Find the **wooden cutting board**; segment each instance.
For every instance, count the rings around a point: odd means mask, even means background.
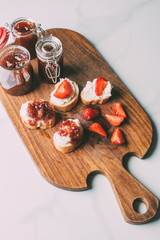
[[[102,117],[96,120],[104,127],[108,135],[107,139],[96,134],[88,131],[88,126],[93,122],[82,119],[82,113],[86,106],[79,100],[77,105],[71,112],[65,113],[57,113],[56,124],[63,119],[70,118],[79,118],[84,128],[84,141],[78,149],[68,154],[64,154],[56,150],[53,144],[52,139],[55,128],[44,130],[30,130],[23,125],[19,117],[19,112],[21,104],[29,100],[40,99],[48,100],[53,89],[53,85],[42,83],[36,86],[33,91],[26,95],[19,97],[7,95],[0,86],[0,95],[3,103],[18,132],[29,151],[40,173],[51,183],[59,187],[71,190],[83,190],[87,189],[87,179],[89,174],[93,172],[99,172],[105,175],[109,180],[113,188],[123,215],[126,221],[132,223],[140,223],[148,221],[156,214],[159,203],[158,199],[140,183],[123,168],[122,161],[123,157],[130,153],[135,155],[139,158],[142,158],[150,147],[152,139],[152,127],[149,118],[128,90],[100,55],[87,39],[78,33],[67,29],[51,29],[46,32],[57,37],[62,41],[64,52],[64,77],[67,77],[77,82],[81,91],[85,85],[87,80],[91,81],[95,78],[101,76],[109,80],[113,86],[113,95],[107,104],[95,106],[100,109]],[[119,146],[112,144],[110,140],[111,135],[115,128],[110,126],[104,117],[105,113],[113,113],[112,106],[116,101],[120,101],[126,112],[128,117],[120,127],[125,135],[126,140],[126,144]],[[144,214],[140,214],[135,211],[133,207],[133,202],[139,199],[147,205],[147,210]],[[31,61],[34,68],[36,81],[39,82],[38,76],[37,59]]]

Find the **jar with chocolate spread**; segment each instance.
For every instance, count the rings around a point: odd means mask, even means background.
[[[1,84],[3,89],[9,94],[17,96],[19,95],[23,95],[30,91],[32,89],[34,74],[32,66],[30,63],[30,55],[28,51],[28,50],[21,46],[15,45],[9,45],[3,49],[4,50],[0,52],[0,77],[1,75],[0,82]]]
[[[57,83],[57,82],[61,76],[62,78],[63,70],[63,49],[61,41],[57,38],[50,35],[50,36],[42,38],[36,43],[36,51],[38,59],[39,76],[40,76],[41,81],[43,81],[49,83]]]
[[[40,24],[36,24],[32,19],[24,18],[17,18],[19,19],[15,19],[11,25],[7,24],[8,26],[9,27],[14,39],[14,44],[16,45],[20,45],[24,47],[30,52],[31,58],[32,59],[36,57],[35,45],[38,39],[38,37],[40,34],[40,32],[44,32],[40,26]]]

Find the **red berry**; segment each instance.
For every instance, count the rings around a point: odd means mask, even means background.
[[[108,120],[111,125],[115,126],[119,126],[124,119],[124,117],[122,116],[120,116],[112,114],[106,114],[105,116],[107,120]]]
[[[105,131],[102,126],[98,123],[94,123],[90,125],[89,130],[97,133],[105,137],[107,137],[107,135]]]
[[[82,116],[85,120],[90,120],[95,118],[99,116],[99,114],[100,114],[98,110],[90,108],[88,108],[84,110]]]
[[[120,116],[124,116],[122,117],[127,118],[126,114],[123,108],[122,109],[122,104],[121,106],[120,102],[118,102],[114,104],[112,108],[115,113],[116,114]]]
[[[119,145],[124,143],[125,141],[124,135],[123,135],[122,131],[118,128],[116,128],[113,133],[111,138],[111,142]]]

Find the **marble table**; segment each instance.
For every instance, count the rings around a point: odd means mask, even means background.
[[[80,33],[90,40],[105,59],[128,88],[150,117],[154,132],[152,145],[145,158],[141,160],[133,156],[126,160],[126,169],[150,190],[160,199],[160,143],[159,139],[160,127],[160,80],[159,76],[160,52],[160,1],[156,0],[63,0],[56,1],[54,0],[24,1],[17,0],[11,1],[4,1],[0,0],[1,7],[0,22],[1,27],[7,22],[11,23],[15,18],[23,16],[30,17],[41,24],[44,29],[52,28],[56,27],[72,29]],[[99,174],[90,179],[90,186],[89,190],[80,192],[74,192],[60,189],[50,184],[41,176],[14,127],[2,104],[0,102],[0,225],[0,239],[7,240],[36,240],[53,239],[60,240],[64,239],[69,240],[93,240],[142,239],[149,240],[151,239],[158,240],[160,232],[160,210],[157,215],[151,222],[141,225],[132,225],[125,222],[123,218],[112,189],[108,180],[103,176]],[[139,211],[143,211],[144,206],[141,206]]]

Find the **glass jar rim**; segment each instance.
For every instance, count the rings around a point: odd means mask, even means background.
[[[49,60],[51,61],[60,56],[61,54],[62,56],[63,49],[61,41],[58,38],[51,35],[42,38],[38,40],[35,47],[37,55],[38,58],[45,61],[45,60],[49,61]],[[54,50],[50,51],[45,50],[45,48],[47,45],[53,49]]]
[[[12,22],[11,27],[11,31],[14,37],[18,37],[16,36],[21,37],[27,37],[31,35],[36,32],[36,31],[38,27],[36,23],[30,18],[20,17],[16,19]],[[14,29],[15,25],[19,22],[20,22],[23,21],[30,22],[35,25],[35,27],[31,32],[30,30],[28,34],[24,34],[24,35],[17,32],[17,34]]]
[[[26,60],[25,64],[24,64],[21,66],[17,68],[11,68],[5,67],[5,66],[1,64],[1,60],[0,63],[0,66],[5,69],[10,71],[13,70],[19,70],[26,66],[30,61],[30,55],[29,51],[25,48],[19,45],[9,45],[5,47],[0,53],[0,59],[2,59],[1,58],[6,51],[9,52],[9,50],[13,50],[14,51],[16,49],[22,50],[27,56],[27,60]]]

